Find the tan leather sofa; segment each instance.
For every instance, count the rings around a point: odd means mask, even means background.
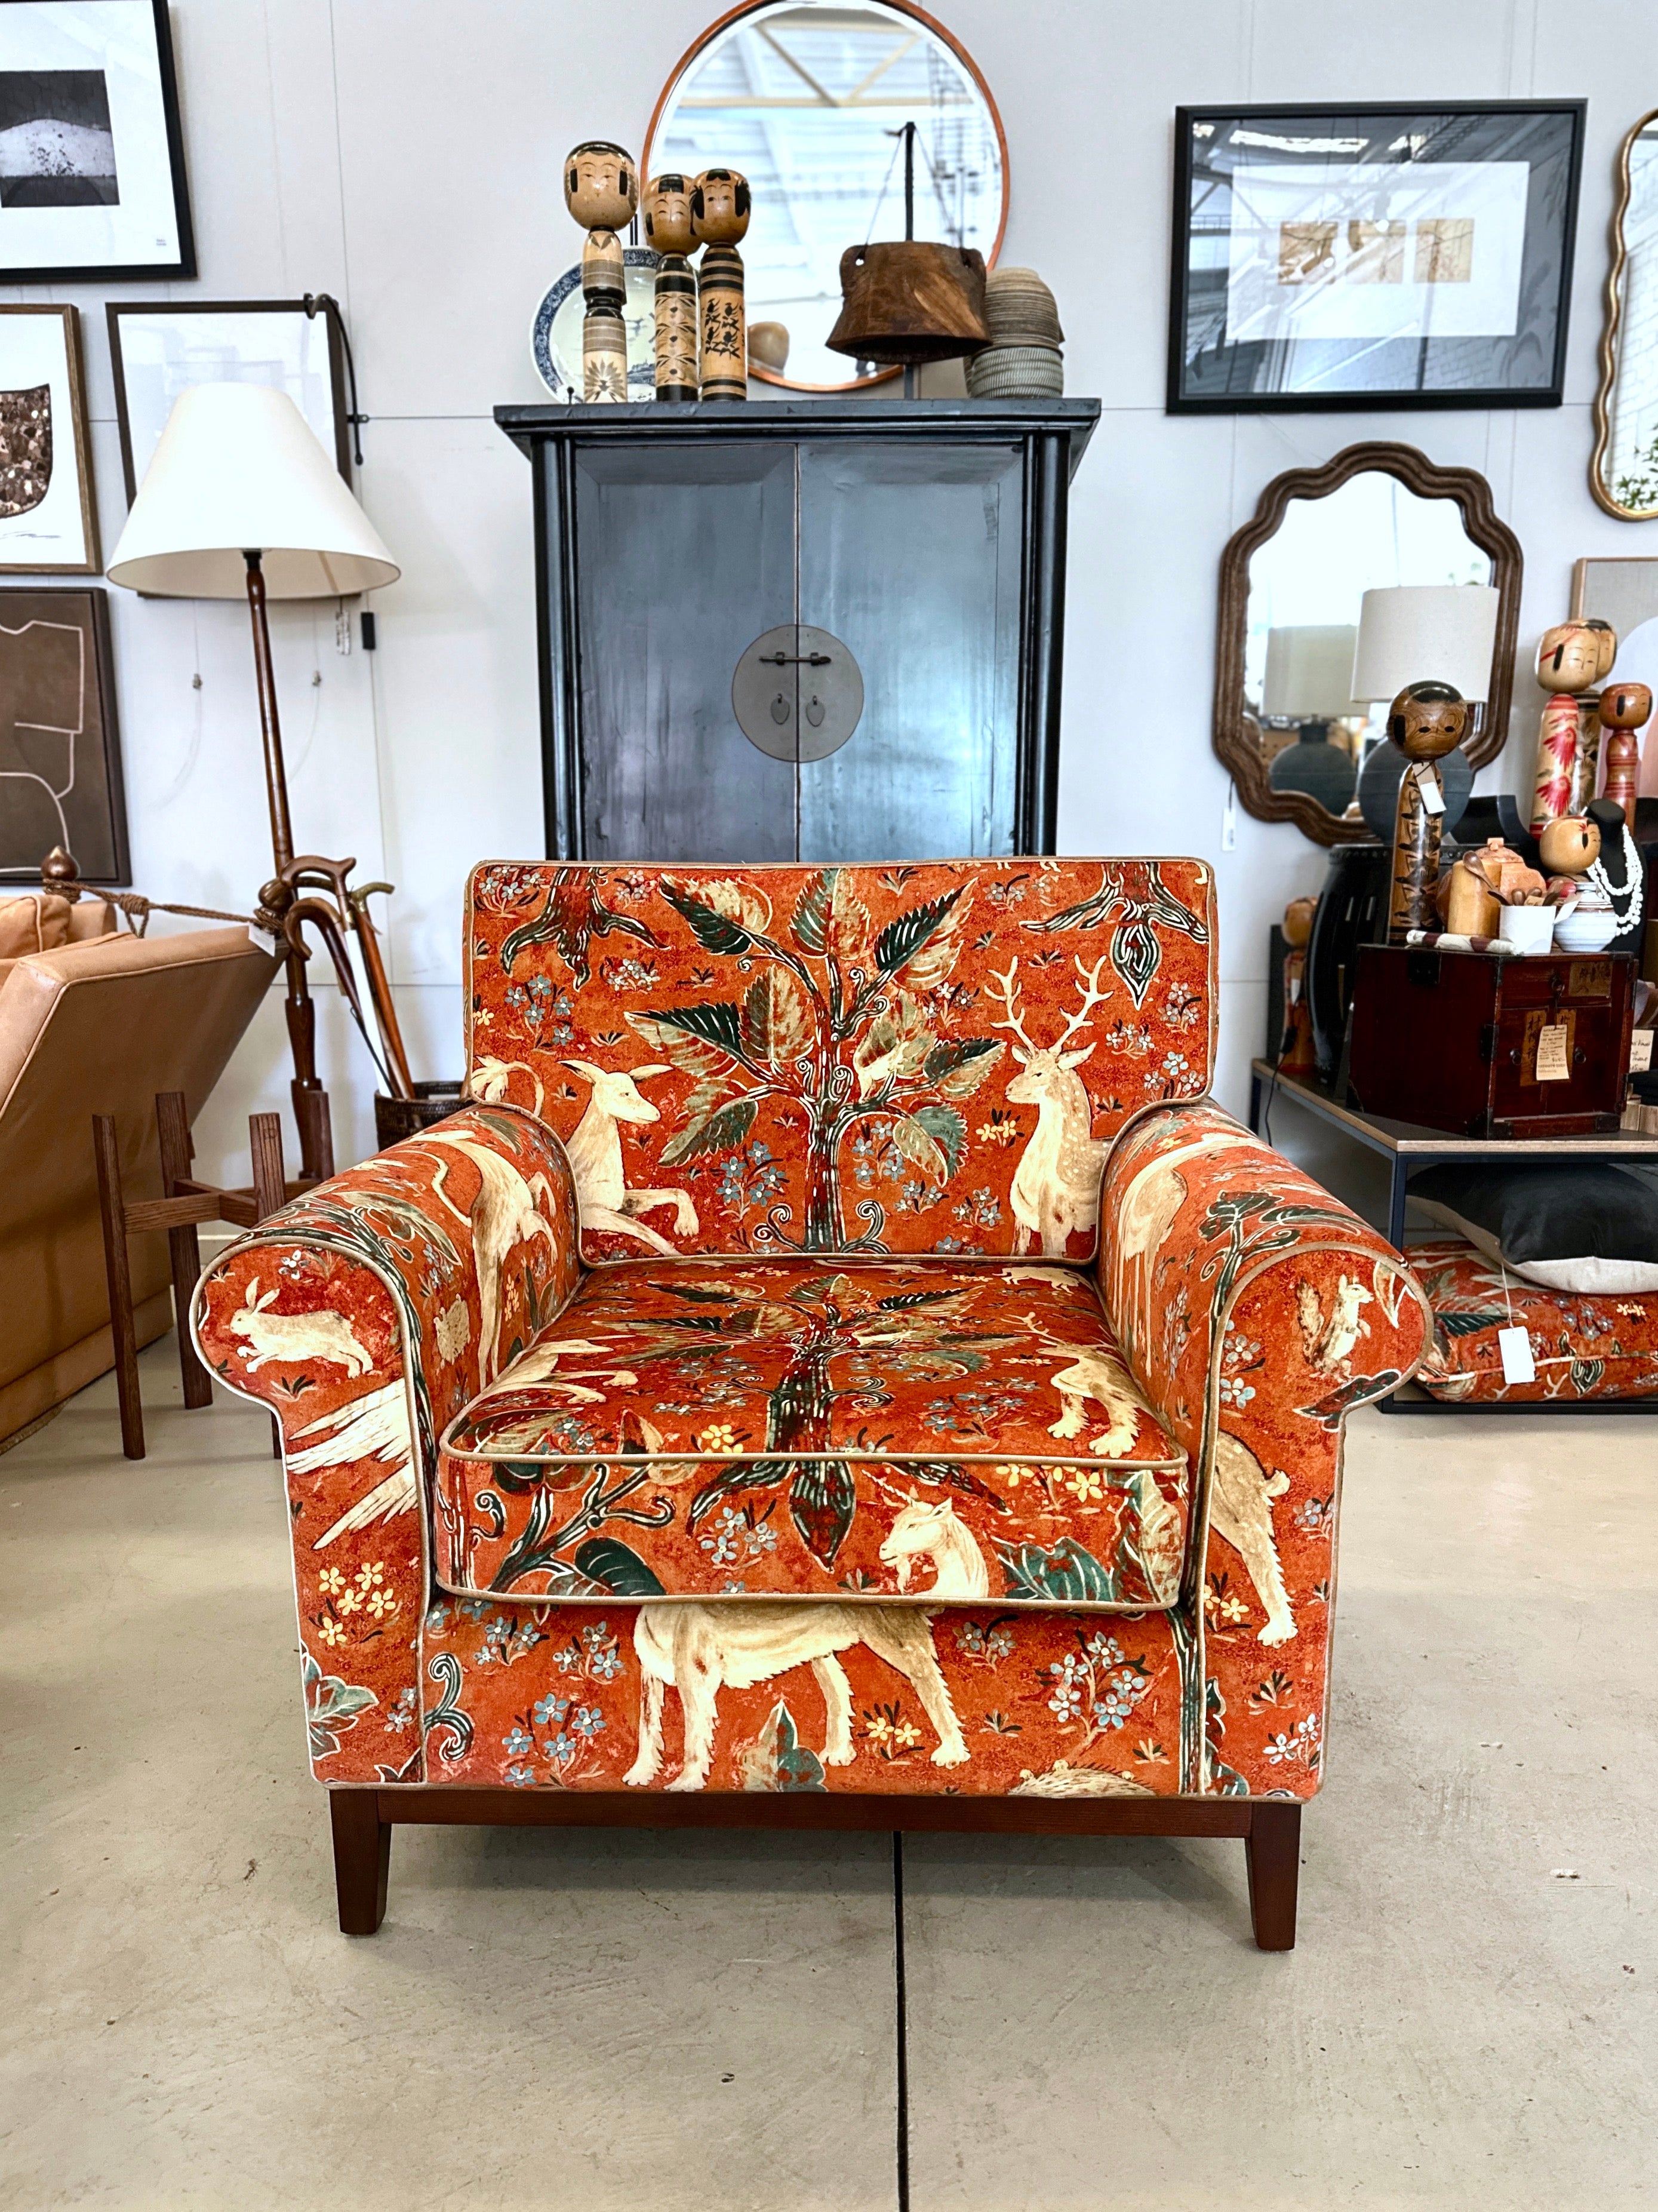
[[[110,933],[75,942],[90,918],[77,906],[58,945],[0,962],[0,1442],[38,1418],[113,1365],[90,1117],[100,1111],[118,1118],[124,1188],[133,1199],[161,1195],[153,1099],[157,1091],[183,1091],[192,1123],[246,1028],[278,965],[241,927],[200,929],[150,939]],[[164,1236],[135,1238],[131,1256],[138,1342],[149,1343],[173,1324]],[[27,939],[30,918],[12,914],[5,946]],[[48,912],[38,921],[50,937],[64,920]],[[114,919],[100,900],[97,918]]]

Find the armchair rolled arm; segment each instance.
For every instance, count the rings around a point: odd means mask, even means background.
[[[1350,1412],[1410,1378],[1430,1341],[1431,1318],[1422,1290],[1401,1257],[1369,1225],[1210,1101],[1160,1108],[1133,1124],[1114,1145],[1102,1181],[1099,1266],[1102,1299],[1138,1380],[1193,1459],[1198,1509],[1184,1599],[1202,1648],[1206,1721],[1203,1770],[1187,1787],[1309,1796],[1319,1784],[1344,1428]]]
[[[313,1771],[326,1782],[421,1779],[419,1628],[429,1590],[428,1506],[438,1439],[449,1419],[568,1302],[580,1276],[577,1205],[570,1168],[558,1138],[534,1116],[515,1107],[474,1107],[308,1191],[234,1243],[203,1274],[192,1310],[192,1333],[203,1359],[228,1389],[270,1407],[282,1428]]]

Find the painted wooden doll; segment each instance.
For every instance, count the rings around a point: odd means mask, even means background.
[[[1580,764],[1580,696],[1591,690],[1610,670],[1618,647],[1615,634],[1605,622],[1589,618],[1569,621],[1545,632],[1536,652],[1537,680],[1550,694],[1541,720],[1531,830],[1536,835],[1549,820],[1568,814],[1582,800],[1583,770]]]
[[[1316,899],[1308,896],[1291,900],[1286,908],[1282,927],[1286,949],[1283,969],[1284,1022],[1278,1067],[1280,1073],[1302,1078],[1316,1073],[1317,1061],[1305,985],[1307,951],[1317,906]]]
[[[1436,896],[1440,874],[1439,858],[1444,793],[1436,762],[1455,749],[1467,733],[1471,717],[1467,703],[1454,687],[1435,680],[1407,685],[1394,700],[1388,722],[1389,738],[1406,757],[1397,803],[1393,878],[1389,907],[1388,942],[1401,945],[1412,931],[1435,931],[1439,922]]]
[[[1649,686],[1637,682],[1620,682],[1607,686],[1600,694],[1597,717],[1601,728],[1609,733],[1606,744],[1606,770],[1603,796],[1621,806],[1625,823],[1631,830],[1635,827],[1637,792],[1640,757],[1638,732],[1650,719],[1653,708],[1653,694]]]
[[[692,189],[690,209],[694,236],[704,247],[699,274],[701,352],[701,397],[705,400],[747,398],[746,325],[744,264],[737,247],[750,225],[750,199],[748,182],[740,173],[725,167],[702,172]]]
[[[627,400],[626,282],[623,251],[619,232],[632,221],[638,202],[638,175],[632,156],[617,144],[586,141],[571,152],[563,167],[567,209],[588,234],[582,256],[582,285],[586,310],[583,328],[583,398],[589,403]]]
[[[661,257],[654,286],[654,322],[655,396],[659,401],[674,403],[695,402],[700,388],[697,286],[689,257],[696,245],[691,218],[692,182],[682,174],[665,173],[650,181],[642,205],[646,241]]]

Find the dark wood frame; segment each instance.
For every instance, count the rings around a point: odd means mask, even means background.
[[[1069,484],[1100,415],[1098,400],[869,399],[860,398],[653,405],[496,405],[495,423],[529,458],[532,465],[544,794],[547,857],[584,859],[580,778],[582,744],[574,453],[580,445],[768,440],[786,444],[827,439],[975,441],[1021,449],[1024,510],[1017,696],[1016,852],[1046,854],[1055,850]]]
[[[1277,532],[1290,500],[1324,498],[1358,474],[1374,471],[1389,474],[1421,498],[1453,498],[1460,507],[1467,537],[1491,556],[1499,600],[1490,698],[1475,711],[1474,732],[1462,749],[1476,769],[1498,757],[1506,743],[1523,569],[1520,541],[1495,512],[1490,484],[1477,470],[1436,465],[1416,447],[1377,440],[1349,446],[1320,466],[1284,471],[1265,487],[1252,518],[1229,541],[1221,561],[1212,747],[1233,779],[1240,802],[1253,817],[1266,822],[1291,821],[1313,841],[1327,847],[1369,839],[1368,824],[1333,815],[1309,793],[1273,790],[1260,744],[1259,726],[1246,708],[1243,690],[1250,557]]]
[[[944,24],[911,0],[878,0],[878,4],[913,19],[950,49],[974,80],[984,99],[995,131],[1003,179],[1001,216],[996,235],[984,259],[987,270],[995,265],[1005,234],[1011,197],[1007,140],[999,112],[986,78],[963,46]],[[714,38],[740,20],[774,3],[773,0],[740,0],[707,27],[680,56],[656,100],[643,142],[641,179],[647,176],[654,139],[666,107],[686,72]],[[814,384],[749,362],[749,376],[786,391],[817,394],[840,394],[863,392],[897,379],[902,373],[897,367],[881,369],[873,376],[830,384]]]
[[[201,1269],[197,1224],[221,1220],[250,1230],[303,1188],[284,1181],[280,1115],[271,1112],[249,1116],[252,1185],[239,1192],[198,1182],[191,1175],[193,1157],[185,1094],[156,1093],[155,1105],[163,1194],[160,1200],[127,1201],[124,1194],[118,1125],[113,1115],[92,1116],[112,1343],[124,1454],[130,1460],[146,1456],[127,1240],[132,1236],[161,1230],[167,1233],[184,1405],[191,1410],[213,1404],[212,1378],[195,1352],[189,1328],[190,1308]],[[281,1456],[280,1428],[272,1414],[273,1456]]]
[[[89,873],[81,879],[88,885],[125,886],[131,882],[131,863],[107,592],[94,586],[0,585],[0,626],[5,623],[8,599],[23,591],[32,597],[72,598],[88,600],[100,711],[105,783],[110,813],[114,869],[111,873]],[[39,880],[40,858],[0,867],[0,882],[36,883]]]
[[[168,300],[108,301],[106,311],[123,468],[129,507],[136,498],[137,485],[133,455],[120,328],[122,318],[138,314],[179,317],[215,313],[298,315],[326,325],[334,422],[334,458],[348,489],[351,486],[350,412],[348,404],[343,330],[338,313],[329,313],[322,295],[309,295],[309,299],[185,301]]]
[[[96,501],[94,494],[82,343],[78,308],[70,304],[0,304],[0,315],[58,316],[63,319],[70,407],[70,428],[75,447],[84,548],[88,557],[79,562],[0,562],[0,575],[100,575],[102,572]]]
[[[1101,1836],[1231,1837],[1245,1842],[1254,1938],[1263,1951],[1289,1951],[1295,1945],[1302,1804],[1297,1800],[1269,1797],[1047,1799],[1013,1797],[829,1793],[668,1795],[659,1792],[507,1790],[399,1785],[383,1789],[330,1785],[329,1797],[339,1926],[346,1935],[368,1936],[378,1930],[386,1906],[392,1827],[402,1824],[702,1828],[790,1828],[837,1832],[932,1832]]]
[[[168,0],[151,0],[163,115],[180,258],[173,264],[129,263],[100,265],[77,264],[54,267],[0,267],[0,284],[39,285],[45,283],[195,279],[197,270],[180,121],[177,78],[171,33]]]
[[[1562,405],[1587,107],[1585,100],[1258,103],[1176,107],[1175,173],[1166,410],[1173,414],[1216,414],[1553,406]],[[1561,240],[1561,264],[1553,355],[1548,386],[1521,392],[1502,387],[1394,392],[1346,389],[1323,393],[1243,393],[1188,398],[1182,392],[1190,257],[1192,124],[1245,119],[1496,115],[1569,114],[1572,123],[1566,214]]]

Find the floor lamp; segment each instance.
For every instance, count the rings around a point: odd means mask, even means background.
[[[267,599],[343,597],[392,583],[401,572],[290,397],[264,386],[222,382],[186,389],[176,401],[106,572],[110,581],[151,596],[246,599],[250,609],[275,871],[260,894],[262,908],[278,928],[296,901],[295,862],[267,617]],[[290,935],[286,961],[288,1027],[295,1073],[292,1090],[305,1180],[332,1171],[325,1095],[316,1072],[313,1009],[306,981],[306,959]]]

